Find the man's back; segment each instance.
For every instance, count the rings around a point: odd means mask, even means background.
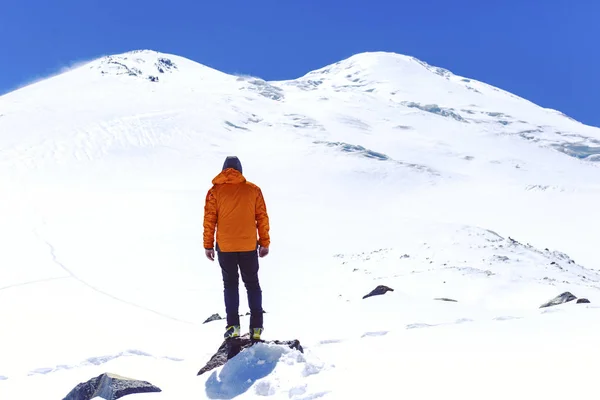
[[[265,202],[260,188],[254,184],[247,181],[240,171],[233,168],[227,168],[212,180],[213,186],[208,192],[206,198],[204,225],[204,248],[213,248],[213,241],[215,226],[217,230],[216,236],[218,249],[223,252],[233,252],[252,251],[257,249],[257,244],[268,249],[270,242],[269,233],[269,222]]]

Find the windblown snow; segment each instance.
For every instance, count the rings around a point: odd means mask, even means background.
[[[75,385],[106,372],[151,382],[162,392],[133,395],[137,398],[176,399],[308,399],[395,398],[529,399],[596,398],[595,364],[600,353],[597,343],[600,323],[600,260],[596,252],[600,230],[600,130],[492,86],[406,56],[383,52],[359,54],[290,81],[266,81],[257,77],[229,75],[178,56],[150,51],[136,51],[102,58],[0,97],[0,361],[0,399],[63,399]],[[225,314],[219,265],[205,260],[201,242],[205,192],[228,154],[240,157],[246,178],[262,187],[271,221],[272,253],[261,261],[260,276],[265,308],[265,339],[300,339],[305,353],[270,344],[256,344],[215,371],[195,376],[221,343],[224,321],[203,322],[214,313]],[[591,302],[538,307],[566,291]],[[362,298],[380,284],[394,289],[382,295]],[[247,311],[241,283],[242,315]]]

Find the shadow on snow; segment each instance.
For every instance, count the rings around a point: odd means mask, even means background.
[[[245,349],[226,363],[219,372],[215,370],[206,381],[206,394],[211,399],[231,399],[244,393],[258,380],[267,376],[273,371],[282,355],[287,349],[283,347],[259,343],[249,348]]]

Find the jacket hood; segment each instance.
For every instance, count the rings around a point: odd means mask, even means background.
[[[225,159],[222,170],[225,170],[229,168],[233,168],[241,173],[243,173],[241,162],[236,156],[229,156]]]
[[[247,181],[240,171],[233,168],[226,168],[213,179],[212,182],[214,185],[219,184],[228,184],[226,183],[232,184],[243,183]]]

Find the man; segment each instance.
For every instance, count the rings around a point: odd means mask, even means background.
[[[222,172],[213,179],[213,185],[206,195],[203,238],[206,257],[213,262],[215,256],[214,239],[216,227],[216,248],[219,263],[221,267],[224,287],[224,296],[227,319],[225,338],[240,337],[238,274],[239,269],[247,291],[250,314],[250,334],[252,339],[259,341],[263,330],[262,294],[258,277],[259,263],[258,256],[264,257],[268,254],[270,242],[269,229],[269,220],[264,199],[260,188],[254,184],[247,181],[243,175],[241,162],[236,156],[229,156],[224,162]]]

